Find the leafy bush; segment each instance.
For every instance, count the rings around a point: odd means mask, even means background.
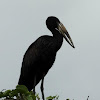
[[[34,95],[33,91],[31,91],[29,92],[26,86],[22,85],[18,85],[17,84],[16,89],[10,90],[5,90],[4,92],[4,90],[0,92],[0,100],[40,100],[39,94],[36,94]],[[50,96],[45,99],[47,100],[58,100],[59,96],[55,95],[57,96]],[[89,100],[89,95],[87,99],[88,100]],[[65,99],[68,100],[70,99]],[[73,100],[74,100],[74,99],[73,98]]]
[[[22,85],[18,85],[17,84],[16,89],[3,91],[0,92],[0,98],[3,100],[40,100],[40,98],[38,94],[36,94],[34,95],[33,91],[31,91],[29,92],[26,86]],[[58,100],[58,97],[60,96],[50,96],[45,99],[47,100]]]

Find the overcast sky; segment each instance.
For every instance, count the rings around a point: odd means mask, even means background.
[[[73,41],[76,48],[74,49],[64,40],[63,44],[61,48],[58,52],[56,58],[56,60],[53,66],[45,78],[44,85],[44,89],[45,95],[46,97],[50,95],[56,95],[56,94],[60,96],[60,100],[64,100],[68,98],[76,100],[86,100],[87,97],[90,96],[89,100],[99,100],[100,98],[100,43],[100,0],[40,0],[42,1],[34,0],[0,0],[0,90],[5,89],[14,89],[18,82],[23,56],[29,45],[33,42],[40,36],[45,34],[48,35],[52,35],[50,31],[46,28],[45,21],[48,16],[55,16],[59,18],[59,19],[64,25],[68,31]],[[38,92],[41,97],[40,87],[40,83],[36,88],[37,94]]]

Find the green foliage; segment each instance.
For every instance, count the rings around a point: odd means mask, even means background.
[[[0,93],[0,97],[1,99],[0,100],[40,100],[39,94],[36,94],[34,95],[33,91],[31,91],[29,92],[26,86],[22,85],[18,85],[17,84],[16,89],[11,90],[7,90],[3,92],[2,90]],[[58,97],[60,96],[50,96],[45,99],[47,100],[58,100]]]
[[[40,100],[39,94],[36,94],[34,95],[33,91],[31,91],[29,92],[26,86],[22,85],[17,85],[15,89],[11,90],[5,90],[7,91],[2,90],[0,93],[0,100]],[[58,100],[59,96],[55,95],[57,96],[50,96],[45,99],[47,100]],[[89,96],[88,95],[87,100],[89,100]],[[71,99],[67,99],[65,100],[69,100]],[[73,98],[73,100],[74,100],[74,99]]]
[[[30,93],[28,90],[26,86],[22,85],[18,85],[17,84],[16,89],[12,90],[7,90],[3,92],[4,91],[0,92],[0,98],[2,98],[2,100],[4,99],[4,100],[8,99],[6,100],[11,99],[14,100],[12,99],[16,98],[16,100],[36,100],[36,98],[38,98],[38,95],[35,96],[32,91]],[[38,100],[39,100],[40,99],[38,99]]]
[[[58,100],[59,96],[55,95],[57,96],[50,96],[45,99],[49,100]]]

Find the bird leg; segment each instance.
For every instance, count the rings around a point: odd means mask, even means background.
[[[44,88],[43,85],[44,81],[44,77],[43,76],[41,83],[41,87],[42,99],[45,100],[44,95],[44,90],[43,92]]]
[[[34,85],[33,90],[34,96],[35,94],[35,87]]]
[[[34,96],[35,94],[35,90],[36,80],[36,76],[34,76],[34,80],[33,89]]]

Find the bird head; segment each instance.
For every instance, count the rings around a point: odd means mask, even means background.
[[[55,30],[55,29],[59,31],[60,35],[61,33],[62,35],[69,44],[74,48],[75,48],[75,47],[70,36],[68,32],[64,26],[59,20],[59,19],[53,16],[51,16],[47,18],[46,22],[47,28],[51,31]]]

